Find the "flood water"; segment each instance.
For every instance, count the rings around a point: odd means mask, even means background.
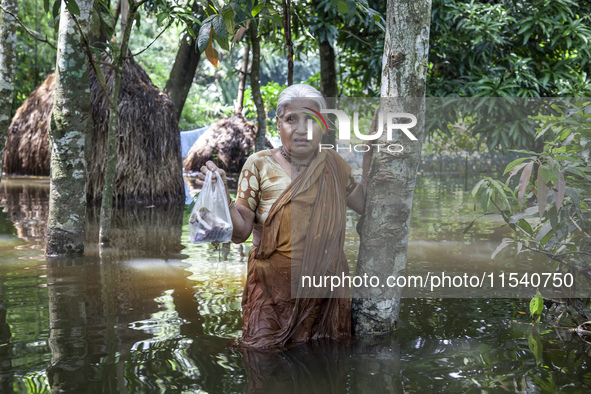
[[[468,298],[404,298],[397,333],[388,336],[358,338],[352,343],[315,342],[282,351],[240,351],[230,345],[241,333],[241,293],[245,281],[247,245],[243,250],[189,244],[187,221],[181,208],[148,208],[120,210],[115,213],[111,248],[100,250],[95,246],[98,235],[97,213],[90,211],[87,229],[87,252],[84,258],[55,261],[46,260],[43,254],[44,227],[47,216],[49,187],[47,179],[12,179],[3,177],[0,189],[0,285],[0,393],[40,393],[57,392],[88,393],[314,393],[463,392],[588,392],[591,388],[591,347],[573,332],[574,323],[568,319],[561,320],[561,328],[552,328],[547,322],[532,326],[526,299]],[[490,255],[503,237],[499,219],[490,216],[479,221],[466,235],[463,230],[476,214],[464,188],[470,188],[476,178],[432,176],[419,178],[415,198],[408,257],[410,266],[460,270],[491,265]],[[516,258],[509,249],[494,260],[497,265],[535,264],[540,257],[523,253]],[[354,229],[356,217],[351,213],[347,239],[347,255],[354,266],[358,238]]]

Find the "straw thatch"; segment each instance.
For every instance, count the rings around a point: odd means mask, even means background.
[[[118,108],[119,113],[117,125],[117,150],[118,158],[114,191],[114,198],[117,203],[126,205],[143,204],[155,205],[184,202],[184,189],[182,175],[182,162],[180,150],[180,135],[173,105],[166,95],[153,85],[149,77],[131,57],[126,62],[123,73]],[[46,80],[40,88],[33,92],[18,111],[11,124],[7,141],[4,171],[10,174],[27,175],[49,175],[48,127],[52,107],[55,82],[53,73]],[[109,111],[108,103],[91,70],[90,79],[93,124],[92,139],[92,149],[89,154],[87,198],[90,203],[99,203],[102,197],[103,181],[106,159],[106,145]],[[103,67],[108,86],[112,87],[114,74],[111,68]]]
[[[127,204],[143,204],[185,203],[184,188],[182,176],[182,163],[180,147],[180,133],[174,107],[167,95],[154,86],[145,71],[131,58],[126,61],[123,73],[118,108],[119,113],[117,127],[117,153],[118,157],[114,195],[115,201]],[[89,170],[87,194],[90,201],[96,202],[100,201],[103,187],[103,177],[106,160],[106,142],[109,110],[108,104],[101,91],[94,74],[90,74],[94,127],[92,141],[93,150],[89,162]],[[108,87],[112,86],[114,71],[110,68],[104,68]]]
[[[195,143],[191,148],[186,159],[184,168],[186,172],[198,172],[203,165],[209,160],[213,161],[217,166],[223,169],[227,172],[239,172],[252,151],[256,135],[256,127],[253,123],[248,121],[240,112],[226,119],[222,119],[211,126]]]
[[[28,97],[17,111],[9,127],[5,148],[3,171],[9,174],[43,176],[49,175],[50,167],[50,160],[48,131],[54,96],[55,74],[50,74],[44,82]]]

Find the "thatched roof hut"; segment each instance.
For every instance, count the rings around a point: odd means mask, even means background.
[[[182,162],[180,150],[180,136],[173,104],[166,95],[153,85],[148,75],[131,57],[126,62],[123,72],[118,109],[119,113],[117,127],[117,150],[118,158],[114,191],[114,198],[117,203],[129,205],[140,204],[155,205],[184,202],[184,189],[182,175]],[[52,73],[41,86],[30,95],[17,112],[10,127],[6,147],[4,171],[9,174],[28,175],[49,175],[48,126],[53,103],[54,77]],[[109,111],[108,103],[97,82],[96,77],[91,70],[90,83],[93,125],[91,152],[89,152],[87,198],[90,203],[99,203],[102,197],[103,177],[106,160],[106,146]],[[112,88],[114,72],[111,68],[103,67],[108,86]]]
[[[4,162],[2,170],[8,174],[40,176],[49,175],[50,167],[49,141],[47,132],[49,125],[53,104],[55,81],[55,74],[50,74],[44,82],[34,91],[28,97],[17,111],[10,125],[6,142]]]
[[[253,123],[248,121],[240,112],[228,118],[220,120],[211,126],[195,143],[191,148],[186,159],[184,168],[186,172],[198,172],[205,163],[210,160],[227,172],[239,172],[252,151],[256,135],[256,127]]]

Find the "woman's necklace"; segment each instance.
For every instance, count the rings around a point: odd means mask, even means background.
[[[283,157],[293,166],[297,168],[296,172],[300,172],[300,167],[309,167],[311,163],[314,159],[316,156],[316,151],[314,154],[312,158],[305,164],[292,162],[291,157],[285,151],[282,145],[280,148],[280,152]]]

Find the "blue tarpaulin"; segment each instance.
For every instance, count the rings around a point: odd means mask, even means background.
[[[183,131],[180,133],[181,137],[181,151],[183,161],[187,156],[189,151],[193,145],[204,132],[208,130],[210,126],[206,126],[201,128],[193,130]]]

